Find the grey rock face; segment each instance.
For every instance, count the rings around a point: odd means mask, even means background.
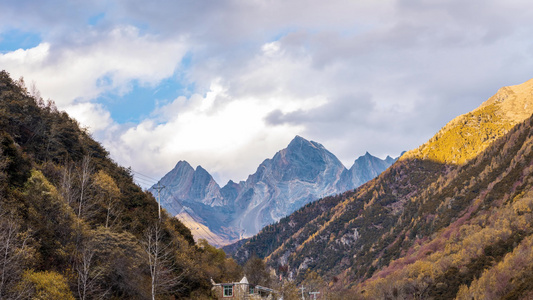
[[[275,222],[306,204],[319,198],[353,189],[378,175],[396,160],[389,157],[383,160],[372,156],[368,153],[358,158],[349,170],[330,152],[318,143],[296,136],[287,147],[261,163],[256,172],[240,183],[229,181],[222,189],[206,170],[199,166],[194,170],[187,162],[179,161],[175,168],[163,177],[160,182],[166,187],[161,193],[162,205],[175,216],[184,210],[194,215],[212,231],[229,242],[254,235],[265,226]],[[155,185],[151,190],[155,194]]]
[[[179,161],[175,167],[160,180],[160,184],[165,187],[160,193],[161,203],[163,207],[173,215],[178,214],[183,208],[183,203],[195,203],[202,204],[213,207],[224,205],[224,199],[220,192],[220,188],[209,173],[199,165],[195,171],[186,161]],[[154,185],[150,190],[157,198],[157,185]]]
[[[266,225],[276,221],[306,204],[321,197],[349,189],[350,186],[339,187],[338,183],[345,168],[337,158],[320,144],[308,141],[298,136],[286,148],[276,153],[272,159],[267,159],[260,165],[255,173],[249,176],[244,185],[244,192],[235,199],[237,217],[232,225],[240,228],[244,236],[250,236],[255,234]]]

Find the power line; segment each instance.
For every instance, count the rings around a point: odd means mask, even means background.
[[[146,179],[156,181],[156,182],[159,181],[159,180],[139,172],[134,170],[131,171],[136,174],[137,174],[137,175],[145,178]]]
[[[147,184],[151,185],[150,186],[154,185],[159,181],[155,181],[148,179],[140,177],[139,177],[135,174],[134,173],[133,179],[136,181],[141,182]]]
[[[157,182],[155,183],[143,180],[140,180],[134,179],[134,183],[138,185],[138,186],[144,190],[150,190]],[[144,186],[148,186],[148,188],[142,187]],[[154,195],[155,197],[155,194]]]
[[[151,184],[152,185],[158,184],[157,183],[161,180],[143,174],[130,168],[131,172],[133,173],[135,181],[136,180],[142,180]]]
[[[140,183],[142,183],[147,185],[152,186],[156,184],[157,184],[157,182],[153,182],[140,178],[134,178],[134,180]]]

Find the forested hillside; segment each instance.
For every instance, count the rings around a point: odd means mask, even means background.
[[[415,211],[410,220],[406,218],[401,231],[393,229],[398,232],[397,240],[385,247],[382,252],[396,251],[396,259],[373,274],[372,278],[357,286],[357,290],[367,299],[405,297],[414,297],[444,299],[531,299],[533,286],[533,164],[533,117],[516,126],[506,135],[494,143],[475,159],[463,166],[451,168],[421,193],[413,197],[406,210]],[[383,260],[378,255],[377,265]]]
[[[530,192],[533,187],[533,119],[529,118],[533,112],[533,79],[521,85],[504,88],[477,109],[452,121],[427,143],[401,157],[399,161],[375,179],[355,190],[336,197],[325,198],[309,205],[264,230],[246,243],[236,252],[239,260],[254,253],[265,257],[268,263],[284,276],[295,278],[297,282],[319,282],[325,295],[333,290],[349,292],[347,298],[384,299],[519,299],[531,297],[533,260],[531,244],[533,237],[533,199]]]
[[[13,81],[7,72],[1,71],[0,77],[0,299],[140,299],[207,298],[210,293],[210,277],[219,282],[238,280],[242,274],[241,268],[230,259],[226,259],[224,253],[203,242],[196,244],[189,230],[176,219],[169,216],[164,210],[158,218],[158,206],[151,194],[145,192],[133,182],[131,172],[113,162],[104,148],[64,112],[58,111],[52,101],[44,101],[34,93],[29,94],[22,79]]]

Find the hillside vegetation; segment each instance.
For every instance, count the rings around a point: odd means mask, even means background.
[[[419,206],[419,218],[413,218],[407,227],[411,230],[417,228],[419,235],[404,253],[357,288],[369,299],[401,296],[446,299],[456,297],[460,299],[517,299],[528,296],[533,283],[533,253],[531,245],[533,238],[533,136],[533,118],[517,126],[509,133],[468,164],[440,177],[435,184],[426,189],[427,196],[423,195],[412,200],[425,203]],[[457,214],[453,208],[460,204]],[[449,220],[444,219],[450,215],[454,216]]]
[[[129,170],[114,163],[104,148],[64,112],[58,111],[52,101],[43,101],[40,97],[30,95],[21,79],[14,82],[6,71],[1,71],[0,79],[0,299],[144,299],[205,298],[210,295],[210,277],[220,282],[239,279],[242,274],[240,267],[230,259],[226,259],[224,253],[203,242],[196,244],[189,230],[180,222],[163,211],[159,220],[157,203],[151,194],[144,192],[133,181]]]
[[[309,205],[264,230],[237,250],[236,257],[240,260],[253,253],[261,256],[282,275],[295,278],[298,283],[321,282],[323,295],[335,291],[349,291],[347,298],[384,299],[516,299],[531,297],[533,261],[531,253],[533,206],[531,191],[533,187],[533,119],[528,118],[533,112],[533,79],[521,85],[504,88],[477,109],[455,119],[447,125],[433,138],[419,148],[409,152],[377,178],[355,190],[336,197],[325,198]],[[336,293],[335,297],[342,298],[343,293]]]

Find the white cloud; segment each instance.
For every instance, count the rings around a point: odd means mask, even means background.
[[[195,165],[201,165],[217,177],[218,181],[223,185],[229,179],[244,180],[247,175],[253,172],[260,162],[285,146],[297,133],[302,131],[301,126],[283,125],[273,127],[265,121],[268,114],[275,108],[289,113],[296,108],[303,109],[312,109],[324,103],[323,98],[303,99],[298,106],[292,99],[280,97],[246,97],[234,99],[227,95],[227,89],[218,81],[214,81],[205,97],[196,94],[188,98],[180,97],[167,105],[159,108],[153,117],[135,126],[117,134],[120,138],[118,142],[106,141],[118,159],[126,165],[133,165],[154,176],[162,176],[179,160],[186,160]],[[136,155],[127,156],[128,152]],[[220,105],[219,101],[226,102]]]
[[[83,3],[83,8],[75,11],[67,1],[50,0],[38,2],[7,1],[0,14],[0,29],[16,26],[41,33],[43,41],[39,46],[0,55],[0,68],[8,70],[14,77],[24,76],[28,82],[35,81],[43,96],[52,98],[95,130],[119,162],[156,177],[161,176],[181,158],[200,165],[223,179],[244,179],[261,161],[285,146],[297,134],[322,143],[347,165],[366,151],[382,156],[418,146],[452,118],[477,106],[503,85],[517,84],[530,78],[533,67],[533,29],[530,25],[533,14],[530,3],[523,0],[458,1],[394,0],[379,1],[307,0],[285,1],[159,1],[123,0],[110,4],[100,1]],[[116,125],[105,111],[105,106],[93,100],[102,93],[117,94],[128,92],[133,81],[153,87],[177,73],[194,88],[189,93],[176,99],[159,99],[161,104],[149,117],[138,124]],[[99,24],[87,25],[87,18],[102,14]],[[187,52],[187,63],[182,71],[178,66]]]
[[[87,103],[80,103],[71,105],[65,108],[69,113],[69,115],[77,120],[81,124],[91,132],[95,132],[107,129],[113,124],[109,111],[105,110],[101,104],[93,103]]]
[[[118,26],[106,32],[99,32],[90,30],[82,33],[80,38],[71,43],[63,44],[55,44],[43,43],[34,48],[25,50],[19,50],[0,55],[0,65],[11,73],[13,77],[24,76],[28,82],[35,81],[43,96],[52,98],[61,109],[65,108],[75,101],[89,101],[97,97],[104,92],[126,93],[132,80],[138,80],[141,84],[154,85],[163,79],[172,76],[186,51],[185,41],[179,38],[166,40],[145,34],[141,34],[137,28],[130,26]]]
[[[11,65],[16,66],[20,65],[22,66],[37,65],[41,64],[44,60],[49,54],[50,44],[46,43],[42,43],[34,48],[26,50],[20,49],[10,52],[4,54],[0,54],[0,61],[2,65],[7,66]]]

